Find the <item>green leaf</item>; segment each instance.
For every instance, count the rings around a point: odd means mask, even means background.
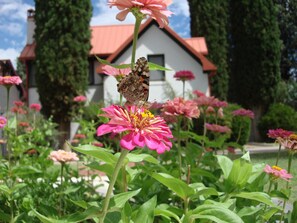
[[[84,209],[87,209],[88,205],[88,203],[87,202],[82,200],[80,201],[69,200],[71,201],[71,202],[80,207]]]
[[[102,59],[98,57],[95,55],[96,59],[102,64],[104,65],[108,65],[118,69],[122,69],[129,68],[130,66],[130,64],[124,64],[118,65],[112,64],[107,60]]]
[[[195,193],[195,190],[189,186],[184,182],[179,179],[175,178],[172,176],[168,174],[164,173],[153,173],[152,176],[154,178],[166,186],[184,200],[186,199]]]
[[[219,223],[244,223],[242,219],[236,214],[230,210],[221,206],[211,205],[204,204],[191,211],[189,211],[185,218],[183,222],[185,223],[189,222],[193,222],[194,219],[205,219],[213,221]]]
[[[173,212],[169,210],[165,209],[156,208],[154,212],[154,215],[157,216],[162,216],[168,219],[173,218],[179,223],[181,223],[181,221],[179,217]]]
[[[32,211],[35,216],[43,223],[68,223],[68,222],[64,220],[52,219],[54,218],[49,218],[41,214],[40,213],[33,209]]]
[[[127,153],[127,157],[129,161],[129,162],[133,162],[136,163],[146,161],[154,164],[158,164],[160,162],[157,159],[152,156],[148,154],[137,154],[129,153],[128,155]]]
[[[17,166],[12,169],[13,174],[17,176],[22,177],[27,176],[33,174],[41,174],[42,172],[42,171],[35,168],[31,166],[27,166],[21,165],[23,166]]]
[[[169,69],[154,63],[148,62],[149,66],[149,70],[151,71],[155,70],[166,71],[171,71],[171,69]]]
[[[218,163],[220,166],[223,172],[225,180],[226,179],[227,179],[229,175],[233,165],[233,162],[228,157],[221,155],[217,155]]]
[[[268,205],[273,207],[277,207],[271,200],[271,198],[266,193],[260,192],[243,192],[230,196],[232,197],[236,197],[243,198],[260,202]]]
[[[73,193],[77,191],[82,187],[78,186],[76,187],[72,186],[67,188],[65,188],[67,189],[63,191],[63,194],[68,194]]]
[[[116,163],[117,159],[115,156],[113,156],[109,150],[98,147],[91,145],[82,145],[84,146],[76,147],[71,146],[72,149],[83,154],[88,155],[100,160],[100,161],[104,161],[104,162],[112,164]]]
[[[233,164],[231,171],[226,181],[226,188],[229,192],[236,189],[240,189],[243,188],[246,184],[251,175],[252,171],[252,164],[248,161],[247,161],[246,157],[242,158],[241,158],[234,161]]]
[[[129,223],[131,219],[132,211],[132,209],[129,203],[126,203],[124,206],[123,210],[122,208],[121,217],[121,222],[124,223]]]
[[[11,195],[12,191],[5,185],[0,185],[0,193],[1,191],[8,197]]]
[[[265,212],[262,216],[264,219],[265,220],[267,221],[278,212],[281,210],[278,208],[272,208],[270,209],[265,211]],[[291,223],[295,223],[297,222],[291,221]]]
[[[241,217],[253,215],[260,211],[263,208],[261,207],[255,207],[251,206],[253,207],[245,207],[240,210],[237,214]]]
[[[112,206],[112,208],[116,207],[117,208],[123,208],[126,202],[130,199],[138,194],[141,190],[142,189],[138,189],[138,190],[126,192],[118,194],[113,197],[112,198],[110,202],[110,209]]]
[[[291,222],[293,223],[297,223],[297,201],[294,201],[293,206],[293,208],[291,216]]]
[[[137,223],[153,223],[154,219],[154,212],[157,202],[157,197],[155,196],[149,200],[142,205],[139,209],[137,213],[137,214],[136,218],[134,222]]]

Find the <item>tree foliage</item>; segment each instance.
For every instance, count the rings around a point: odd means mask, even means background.
[[[221,99],[226,100],[228,91],[228,81],[229,77],[228,70],[228,43],[227,36],[228,14],[228,1],[224,0],[211,1],[207,0],[188,0],[190,8],[191,28],[191,36],[193,37],[202,36],[206,38],[209,54],[209,59],[214,62],[218,69],[216,75],[211,78],[212,94]]]
[[[69,122],[71,119],[71,113],[74,106],[73,97],[83,93],[87,86],[88,68],[88,55],[90,48],[90,34],[89,23],[91,18],[92,10],[91,2],[88,0],[79,0],[75,1],[67,0],[35,0],[36,6],[35,20],[36,22],[35,36],[36,42],[36,81],[42,107],[42,112],[47,116],[53,116],[54,121],[61,123]]]
[[[287,80],[291,77],[297,78],[297,12],[297,0],[273,0],[278,9],[278,21],[280,29],[281,35],[281,39],[283,43],[281,58],[281,75],[283,79]]]
[[[281,48],[280,33],[277,21],[276,8],[271,0],[262,1],[260,0],[230,0],[231,41],[231,67],[230,90],[230,99],[240,104],[245,107],[266,107],[273,101],[280,78],[280,52]]]

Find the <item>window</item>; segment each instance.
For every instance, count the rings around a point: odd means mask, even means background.
[[[165,79],[165,72],[163,71],[157,70],[153,70],[155,71],[150,71],[150,81],[164,81]],[[159,65],[164,67],[165,65],[165,61],[163,53],[162,55],[148,55],[148,61]]]
[[[36,66],[34,62],[28,62],[29,79],[29,87],[36,87]]]

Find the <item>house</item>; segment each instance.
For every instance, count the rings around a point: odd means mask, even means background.
[[[25,99],[26,97],[25,93],[26,93],[22,84],[20,85],[12,86],[10,87],[9,96],[9,107],[10,109],[13,105],[13,102],[18,100]],[[10,60],[6,59],[4,60],[0,60],[0,76],[18,76]],[[0,106],[0,114],[2,114],[6,112],[7,108],[7,91],[6,87],[2,86],[0,86],[0,99],[1,97]]]
[[[149,19],[141,25],[137,45],[136,58],[145,57],[151,62],[159,64],[171,70],[169,71],[150,71],[150,90],[149,101],[156,101],[161,102],[167,100],[170,94],[174,92],[176,96],[182,95],[182,81],[176,81],[173,77],[176,71],[185,70],[190,70],[195,74],[196,79],[186,83],[185,87],[186,91],[200,90],[210,96],[209,78],[216,73],[216,66],[206,58],[208,51],[204,37],[183,39],[168,26],[162,29],[159,28],[157,23],[153,19]],[[96,60],[95,55],[116,64],[125,63],[130,63],[134,25],[110,25],[108,26],[94,26],[90,27],[92,34],[91,42],[92,48],[89,55],[89,85],[87,93],[88,100],[95,101],[103,100],[106,102],[114,102],[119,101],[119,94],[117,91],[117,82],[115,78],[100,73],[100,63]],[[38,103],[38,95],[35,80],[35,68],[34,61],[35,55],[34,51],[35,47],[34,38],[34,10],[28,10],[27,43],[20,55],[19,59],[25,63],[27,70],[28,90],[28,97],[29,103]]]

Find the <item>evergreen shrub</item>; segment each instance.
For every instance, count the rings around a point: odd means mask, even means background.
[[[268,141],[267,134],[268,130],[270,129],[274,129],[281,128],[287,130],[293,131],[297,131],[297,112],[290,106],[280,103],[275,103],[277,104],[272,104],[269,108],[267,112],[260,120],[258,126],[259,131],[264,140]]]

